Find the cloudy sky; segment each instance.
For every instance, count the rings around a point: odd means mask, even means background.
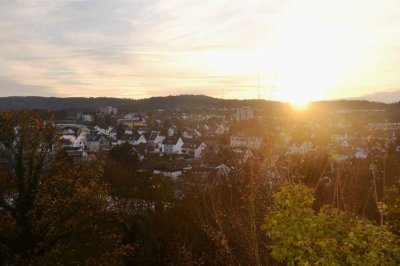
[[[225,98],[257,98],[259,94],[264,98],[291,101],[300,98],[304,100],[355,97],[383,92],[393,98],[400,86],[400,0],[329,1],[297,0],[230,1],[120,0],[0,0],[0,96],[21,95],[61,96],[104,96],[140,98],[153,96],[190,93],[221,97],[223,92]]]

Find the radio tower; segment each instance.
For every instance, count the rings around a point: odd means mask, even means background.
[[[260,83],[259,72],[258,74],[258,100],[260,100],[260,95],[261,97],[260,92]]]

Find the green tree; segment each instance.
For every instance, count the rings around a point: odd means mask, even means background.
[[[314,198],[310,190],[306,186],[288,183],[283,185],[280,191],[274,195],[274,202],[268,213],[263,227],[271,241],[270,247],[272,256],[277,260],[292,265],[395,265],[400,263],[400,256],[399,239],[385,227],[379,227],[366,220],[349,216],[346,212],[327,206],[323,207],[318,213],[311,208]]]

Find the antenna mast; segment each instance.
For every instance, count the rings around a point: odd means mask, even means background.
[[[259,72],[258,75],[258,97],[259,101],[261,97],[260,90],[260,81]]]

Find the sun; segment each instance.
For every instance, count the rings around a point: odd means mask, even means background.
[[[336,19],[333,20],[335,12],[317,1],[307,1],[308,5],[296,5],[288,12],[286,17],[281,21],[279,31],[275,39],[274,55],[273,59],[274,65],[274,70],[276,78],[277,100],[288,102],[295,106],[304,106],[309,102],[324,99],[339,85],[344,75],[346,67],[350,61],[348,54],[342,51],[340,44],[344,42],[344,32],[347,27],[339,27]],[[315,12],[314,7],[320,10],[320,12]]]
[[[275,60],[276,64],[276,77],[277,99],[282,101],[289,102],[296,106],[303,106],[308,102],[322,99],[326,97],[326,93],[332,88],[336,80],[335,61],[323,46],[315,46],[315,39],[311,38],[305,41],[299,42],[293,47],[285,44],[294,42],[286,40],[279,51]]]
[[[291,101],[290,104],[293,108],[294,110],[299,111],[303,111],[307,109],[310,103],[309,101],[304,101],[298,100],[300,101]]]

